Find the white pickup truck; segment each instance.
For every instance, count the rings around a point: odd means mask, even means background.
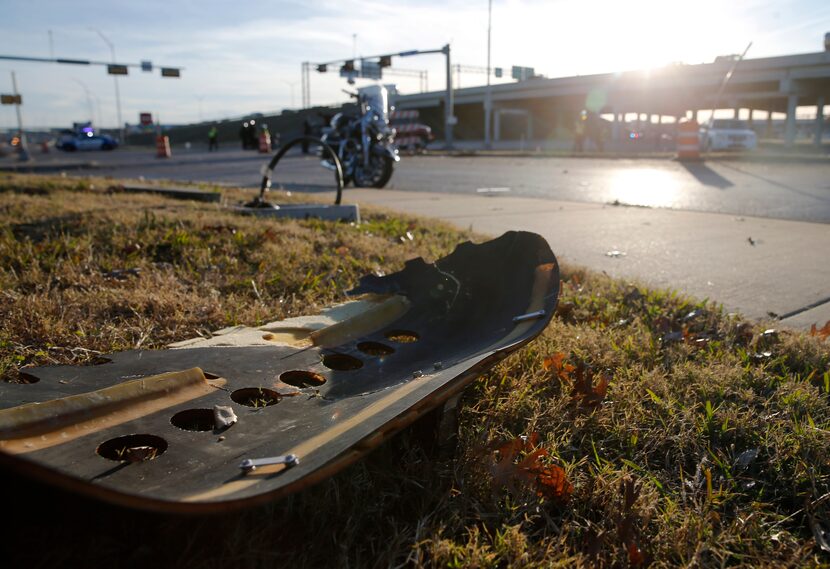
[[[732,150],[751,150],[757,147],[757,137],[755,132],[751,129],[746,121],[734,119],[717,119],[700,128],[700,142],[702,150],[707,151]]]

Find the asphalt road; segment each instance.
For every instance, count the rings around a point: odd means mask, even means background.
[[[768,163],[728,160],[686,163],[663,159],[609,159],[510,157],[457,157],[436,156],[403,156],[389,185],[389,189],[470,194],[499,193],[507,195],[589,203],[618,203],[627,205],[830,223],[830,164]],[[96,160],[99,168],[78,173],[156,179],[207,181],[252,187],[259,187],[262,167],[269,156],[227,149],[211,154],[201,150],[175,150],[171,159],[156,159],[152,149],[120,149],[113,152],[35,155],[39,164]],[[331,192],[333,175],[320,167],[317,158],[291,154],[275,170],[274,181],[290,190]],[[12,163],[11,158],[4,158],[0,163]]]

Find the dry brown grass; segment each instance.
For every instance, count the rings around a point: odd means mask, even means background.
[[[411,429],[349,469],[311,489],[264,508],[209,519],[151,516],[94,505],[38,487],[33,500],[28,481],[16,480],[8,498],[17,523],[7,527],[6,543],[16,545],[12,559],[31,565],[227,567],[363,567],[418,566],[454,567],[691,566],[826,566],[830,559],[813,537],[828,525],[830,482],[830,348],[827,340],[791,331],[763,334],[765,326],[748,324],[712,305],[566,268],[560,313],[541,337],[476,382],[463,396],[456,445],[430,450],[431,438]],[[0,212],[6,225],[0,237],[0,356],[7,379],[24,363],[83,362],[90,353],[143,346],[156,347],[230,324],[250,324],[307,311],[337,299],[364,272],[399,268],[404,259],[420,254],[435,259],[463,237],[434,222],[371,215],[362,227],[315,222],[276,222],[240,218],[211,207],[140,196],[106,195],[100,188],[55,186],[44,196],[13,193],[8,188],[43,184],[40,178],[0,178]],[[492,482],[493,445],[536,432],[552,463],[563,466],[575,490],[566,503],[542,498],[531,487],[507,489]],[[565,362],[610,376],[608,391],[594,407],[572,397],[572,371],[543,365],[546,357],[562,353]],[[140,268],[140,275],[121,280],[105,276],[110,270]],[[409,229],[417,234],[414,242],[396,240]]]
[[[238,323],[253,325],[313,311],[346,297],[345,293],[364,273],[397,271],[406,259],[421,255],[434,258],[448,252],[463,237],[445,226],[375,213],[359,225],[304,221],[281,221],[235,215],[217,206],[183,202],[153,196],[107,192],[111,183],[105,180],[44,179],[9,175],[0,178],[0,372],[3,379],[14,381],[19,366],[83,362],[99,353],[141,347],[152,349]],[[401,239],[408,231],[414,238]]]

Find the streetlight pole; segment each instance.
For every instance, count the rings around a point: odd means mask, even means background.
[[[28,145],[26,136],[23,130],[22,117],[20,109],[20,103],[16,101],[15,105],[20,141],[20,146],[19,161],[29,161],[30,157],[28,151]],[[14,71],[11,71],[11,75],[13,90],[13,95],[19,98],[19,94],[16,81],[16,76]]]
[[[448,150],[453,148],[453,127],[456,121],[454,114],[454,98],[452,77],[451,54],[450,44],[446,44],[441,50],[446,58],[446,92],[445,115],[445,146]]]
[[[290,87],[291,107],[292,109],[295,108],[295,87],[297,82],[293,82],[285,80],[282,81]]]
[[[126,140],[124,134],[121,111],[120,91],[119,86],[118,77],[117,75],[113,75],[116,97],[117,119],[118,123],[117,125],[121,140],[121,144],[126,146]],[[113,64],[116,63],[115,49],[113,43],[99,30],[95,28],[89,28],[96,32],[108,46],[110,50]]]
[[[492,146],[490,130],[491,131],[492,100],[491,77],[491,32],[492,10],[492,0],[488,0],[488,19],[487,42],[487,73],[486,90],[484,107],[485,121],[484,125],[485,133],[485,148],[490,150]]]
[[[86,96],[88,109],[90,115],[89,119],[92,124],[96,123],[95,119],[91,94],[89,90],[85,84],[81,81],[77,79],[73,79],[73,81],[80,85],[84,91]]]

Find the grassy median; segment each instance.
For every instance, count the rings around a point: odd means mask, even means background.
[[[830,345],[825,328],[804,334],[746,322],[711,304],[564,266],[559,313],[542,336],[474,383],[465,393],[458,414],[457,438],[437,445],[415,427],[335,477],[276,504],[233,515],[205,518],[181,518],[135,513],[88,502],[21,481],[3,487],[10,507],[3,540],[14,545],[10,558],[26,566],[84,565],[209,567],[450,566],[712,566],[827,565],[830,561]],[[26,380],[18,371],[26,365],[84,363],[109,351],[161,347],[233,324],[253,325],[310,312],[340,299],[362,274],[399,270],[405,260],[419,255],[434,261],[471,236],[434,221],[365,210],[362,225],[255,219],[226,213],[217,206],[119,192],[114,180],[0,175],[0,373],[5,381]],[[250,198],[251,191],[225,190],[231,202]]]

